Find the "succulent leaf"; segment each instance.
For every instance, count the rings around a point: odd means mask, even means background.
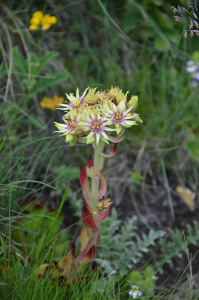
[[[94,177],[94,161],[91,155],[90,155],[87,161],[86,166],[86,172],[87,176],[92,177],[90,178]]]
[[[105,195],[107,192],[107,184],[105,176],[101,173],[100,176],[100,185],[98,195],[98,199],[102,199]]]
[[[101,156],[108,158],[112,157],[116,154],[117,150],[117,143],[115,143],[113,148],[111,152],[108,154],[106,154],[102,152],[100,152]]]
[[[82,215],[82,220],[84,224],[84,225],[86,228],[91,229],[91,230],[93,234],[98,233],[98,228],[95,222],[91,213],[85,204],[84,206],[83,204]]]
[[[97,220],[100,221],[101,221],[107,218],[109,214],[109,209],[105,210],[102,214],[98,215]]]

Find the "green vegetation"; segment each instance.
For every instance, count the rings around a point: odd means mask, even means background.
[[[199,238],[198,206],[199,148],[198,87],[193,87],[191,78],[186,71],[186,63],[191,60],[199,64],[199,37],[184,39],[184,23],[175,21],[171,6],[185,6],[184,1],[142,0],[98,1],[17,1],[11,0],[0,4],[1,11],[0,73],[0,117],[1,121],[0,160],[0,299],[118,299],[133,299],[129,292],[137,289],[142,293],[136,299],[198,299],[199,295],[197,283]],[[84,165],[92,150],[91,146],[77,143],[73,148],[55,133],[54,122],[63,123],[61,110],[52,110],[40,104],[43,98],[65,97],[65,93],[75,92],[78,86],[81,92],[88,87],[106,90],[117,86],[133,95],[138,95],[140,101],[136,112],[142,117],[143,123],[126,130],[126,138],[118,146],[117,155],[105,162],[105,174],[108,184],[107,195],[113,202],[110,216],[100,224],[98,244],[93,262],[82,267],[72,280],[53,275],[60,274],[58,269],[66,258],[74,251],[70,246],[76,244],[76,256],[81,250],[79,234],[83,225],[81,215],[83,197],[79,183],[79,163]],[[47,30],[29,30],[29,21],[36,10],[56,17],[58,21]],[[176,190],[177,185],[189,189],[193,196],[182,197]],[[108,154],[112,146],[106,145]]]

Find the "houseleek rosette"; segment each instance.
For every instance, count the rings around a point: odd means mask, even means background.
[[[68,282],[75,280],[81,280],[82,278],[74,277],[82,267],[93,259],[99,236],[99,222],[108,217],[111,200],[106,198],[107,190],[107,183],[105,177],[101,172],[103,168],[105,158],[111,157],[115,155],[117,150],[117,144],[123,140],[125,136],[125,130],[130,127],[142,121],[135,112],[138,104],[138,96],[133,96],[127,102],[128,91],[125,95],[118,87],[112,88],[110,90],[100,91],[96,89],[88,88],[81,94],[77,88],[76,95],[70,94],[66,94],[68,101],[64,104],[60,104],[60,109],[64,111],[63,124],[55,123],[59,133],[65,137],[65,141],[73,147],[77,142],[88,144],[92,144],[94,149],[94,157],[90,156],[87,161],[85,170],[80,164],[80,182],[84,198],[82,212],[82,219],[84,226],[80,233],[81,251],[77,257],[75,253],[75,244],[71,242],[71,250],[58,265],[58,270],[52,274],[56,277],[67,278]],[[114,142],[111,152],[108,154],[104,154],[104,145]],[[38,271],[38,275],[44,275],[47,267],[43,267]]]

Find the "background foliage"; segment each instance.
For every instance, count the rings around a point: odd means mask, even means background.
[[[156,281],[156,288],[164,286],[156,291],[157,299],[180,297],[197,299],[197,285],[193,279],[197,277],[198,249],[198,157],[199,111],[198,90],[192,87],[190,78],[186,72],[186,63],[199,48],[199,37],[183,39],[183,24],[175,22],[171,6],[186,5],[185,1],[140,0],[100,1],[20,1],[9,0],[1,3],[0,56],[0,114],[1,118],[0,169],[1,173],[0,192],[1,199],[0,216],[1,236],[3,240],[0,251],[1,259],[1,276],[0,283],[4,288],[1,296],[32,299],[45,289],[48,300],[54,292],[54,299],[61,297],[67,292],[71,300],[82,293],[82,297],[104,299],[127,299],[131,285],[137,285],[141,288],[141,278],[146,278],[146,273],[155,276],[155,280],[149,280],[149,289],[142,287],[144,299],[148,299],[154,291]],[[111,217],[102,223],[99,245],[96,261],[100,274],[93,272],[92,281],[73,287],[52,287],[51,282],[38,281],[35,290],[31,289],[35,279],[32,272],[42,261],[46,255],[36,255],[34,264],[26,266],[12,257],[8,247],[16,241],[14,252],[22,254],[24,250],[16,233],[19,229],[20,199],[30,200],[32,196],[44,202],[45,211],[42,212],[41,219],[35,218],[35,228],[40,228],[41,232],[33,232],[32,245],[37,249],[48,229],[39,227],[51,210],[57,210],[70,178],[72,180],[63,211],[64,218],[60,217],[63,227],[56,226],[53,235],[60,234],[61,244],[63,232],[60,228],[67,228],[65,246],[73,239],[78,244],[77,236],[82,225],[78,223],[82,199],[78,179],[78,164],[84,162],[93,149],[81,145],[71,148],[55,134],[53,122],[61,122],[61,114],[58,110],[54,112],[40,107],[39,103],[44,96],[53,98],[55,94],[63,98],[65,93],[74,92],[78,86],[82,91],[88,86],[103,89],[117,86],[139,96],[138,113],[144,121],[143,125],[128,131],[126,138],[119,149],[116,157],[107,162],[105,170],[109,188],[108,195],[115,202]],[[36,10],[55,15],[59,22],[47,31],[28,31],[29,19]],[[176,185],[187,187],[196,194],[194,209],[191,210],[176,191]],[[25,229],[31,215],[24,214],[21,222]],[[124,280],[123,274],[127,274],[132,280]],[[28,281],[30,289],[24,286]],[[185,288],[181,289],[182,280]],[[25,231],[25,242],[28,237]],[[61,249],[59,255],[63,254]]]

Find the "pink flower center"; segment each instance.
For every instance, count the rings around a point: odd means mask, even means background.
[[[122,117],[122,113],[118,112],[116,112],[114,117],[116,118],[114,119],[120,120]]]
[[[76,129],[77,127],[77,122],[75,121],[67,121],[67,126],[69,131],[72,131]]]
[[[120,111],[116,111],[112,116],[112,121],[117,124],[122,123],[123,123],[125,119],[124,118],[123,113]]]
[[[93,126],[95,129],[99,129],[100,127],[100,123],[97,121],[96,120],[93,124]]]
[[[73,109],[77,109],[81,107],[84,103],[84,98],[82,98],[80,97],[79,99],[77,98],[69,104],[71,108],[72,107]]]

